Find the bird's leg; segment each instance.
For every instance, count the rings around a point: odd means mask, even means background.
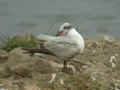
[[[21,75],[19,73],[15,72],[14,73],[14,79],[16,80],[20,79]]]
[[[67,73],[68,71],[67,65],[67,61],[65,60],[64,59],[63,68],[63,72]]]

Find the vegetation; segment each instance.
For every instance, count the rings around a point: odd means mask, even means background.
[[[28,36],[27,38],[24,36],[17,36],[10,38],[8,38],[8,39],[1,48],[2,49],[8,52],[15,48],[20,47],[29,48],[33,48],[37,47],[37,39],[34,37],[36,36],[30,35],[28,40]]]

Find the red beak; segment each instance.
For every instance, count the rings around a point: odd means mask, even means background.
[[[58,36],[62,35],[63,31],[59,31],[61,32],[57,32],[56,36]]]

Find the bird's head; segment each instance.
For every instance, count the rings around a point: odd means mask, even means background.
[[[58,31],[56,36],[66,35],[68,32],[72,27],[73,26],[69,23],[63,23],[65,24],[61,25],[60,29]]]

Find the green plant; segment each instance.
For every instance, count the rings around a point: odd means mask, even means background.
[[[15,48],[20,47],[29,48],[33,48],[37,47],[37,38],[36,40],[35,36],[32,35],[30,40],[24,39],[22,39],[20,40],[15,37],[11,38],[8,38],[8,41],[0,48],[2,49],[9,52],[10,51]]]

